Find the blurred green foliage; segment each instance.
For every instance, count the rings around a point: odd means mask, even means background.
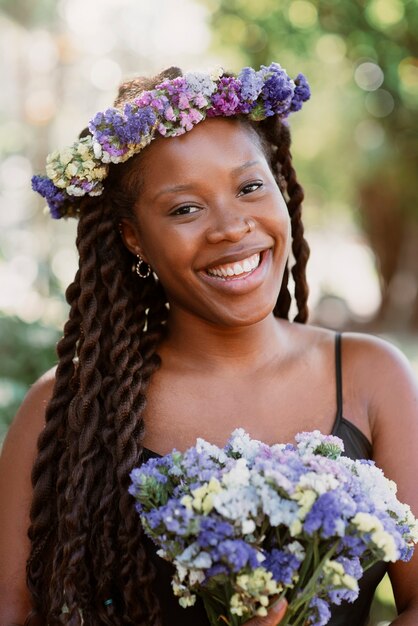
[[[39,376],[52,367],[56,361],[55,346],[60,334],[55,329],[45,326],[40,323],[34,323],[28,324],[17,318],[0,316],[0,353],[2,357],[0,361],[0,442],[3,437],[8,426],[30,385],[34,383]]]
[[[32,0],[0,0],[0,10],[9,15],[12,19],[21,24],[33,26],[37,24],[41,24],[44,25],[53,19],[56,12],[56,2],[53,0],[37,0],[37,2],[33,2]]]

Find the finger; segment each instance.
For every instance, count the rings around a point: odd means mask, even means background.
[[[263,617],[257,616],[246,622],[246,626],[278,626],[283,618],[286,612],[287,607],[287,603],[285,599],[282,599],[274,605],[268,610],[267,616]]]

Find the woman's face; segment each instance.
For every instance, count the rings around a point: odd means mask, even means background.
[[[249,325],[265,318],[272,310],[276,302],[290,245],[290,223],[286,205],[271,172],[255,132],[237,121],[222,119],[210,119],[199,124],[190,132],[175,138],[159,138],[146,148],[140,163],[142,184],[141,192],[135,207],[136,222],[123,224],[126,244],[135,254],[139,252],[157,274],[167,294],[171,310],[176,314],[184,312],[221,326]]]

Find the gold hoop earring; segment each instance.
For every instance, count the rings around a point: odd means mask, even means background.
[[[151,271],[151,266],[145,262],[143,258],[138,254],[137,257],[138,260],[135,266],[135,271],[139,277],[144,279],[149,277],[151,275],[152,269]]]

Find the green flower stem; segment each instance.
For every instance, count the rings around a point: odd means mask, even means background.
[[[324,555],[313,572],[305,587],[303,584],[304,579],[309,572],[309,564],[305,567],[307,560],[310,564],[314,559],[315,548],[317,551],[318,547],[314,548],[314,544],[319,541],[315,538],[311,548],[307,551],[307,557],[303,565],[303,578],[301,570],[300,583],[292,591],[292,596],[295,598],[290,600],[287,612],[283,620],[281,621],[280,626],[287,626],[291,624],[290,620],[294,618],[298,612],[299,614],[291,626],[295,626],[302,624],[305,617],[305,611],[303,610],[317,593],[316,585],[318,580],[322,573],[323,567],[327,560],[331,558],[337,547],[337,544],[333,545]],[[300,590],[302,592],[298,597],[297,594]],[[319,558],[319,551],[316,557]]]
[[[377,563],[383,559],[375,558],[365,565],[362,566],[363,570],[363,574],[365,572],[372,567]]]

